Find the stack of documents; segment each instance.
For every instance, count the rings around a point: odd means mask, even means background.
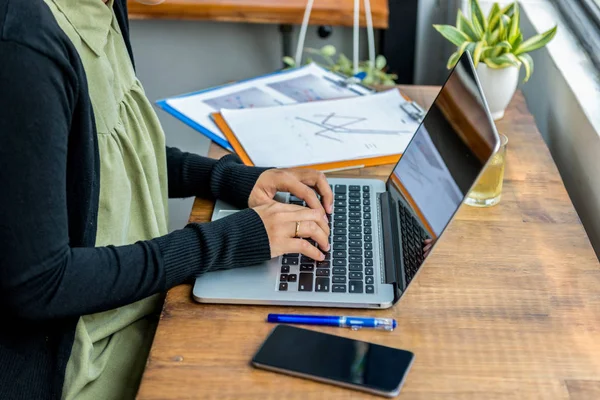
[[[396,89],[376,94],[371,90],[314,64],[215,88],[159,101],[159,106],[225,148],[236,152],[247,165],[278,167],[310,167],[328,171],[395,163],[408,144],[419,125],[420,119],[405,106],[410,104]]]
[[[412,138],[419,125],[418,121],[410,117],[402,106],[407,102],[397,89],[381,93],[344,99],[256,109],[224,110],[214,116],[215,121],[236,152],[247,165],[282,167],[302,167],[307,166],[324,170],[333,170],[378,165],[396,162]]]
[[[268,107],[365,95],[371,93],[370,89],[357,84],[347,84],[344,78],[313,63],[299,68],[291,69],[215,88],[162,100],[157,103],[161,108],[225,148],[231,150],[232,148],[224,136],[211,120],[210,114],[223,109],[235,109]]]

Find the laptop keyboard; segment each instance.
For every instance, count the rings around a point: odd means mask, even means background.
[[[421,226],[411,211],[407,208],[403,202],[398,201],[398,206],[399,210],[402,241],[403,258],[406,286],[414,277],[424,260],[423,255],[423,243],[425,239],[431,238]]]
[[[334,194],[334,212],[329,218],[331,250],[325,254],[325,261],[316,261],[298,253],[286,254],[281,258],[281,271],[278,281],[278,291],[322,292],[343,293],[375,293],[373,257],[371,187],[355,185],[336,185],[332,187]],[[305,206],[303,201],[292,196],[289,203]],[[314,245],[314,241],[306,239]]]

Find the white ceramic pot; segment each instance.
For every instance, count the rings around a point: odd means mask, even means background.
[[[484,62],[478,64],[477,69],[477,73],[480,81],[493,118],[496,120],[501,119],[504,115],[505,110],[513,96],[517,88],[519,76],[519,67],[514,66],[498,69],[489,68]]]

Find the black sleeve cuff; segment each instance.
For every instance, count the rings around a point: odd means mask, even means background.
[[[248,167],[242,164],[239,158],[235,155],[229,155],[220,159],[213,168],[211,180],[211,192],[216,198],[221,199],[239,208],[244,208],[248,207],[248,198],[259,176],[269,168]]]
[[[212,198],[221,199],[239,208],[247,208],[249,196],[258,178],[267,168],[248,167],[244,165],[236,155],[228,155],[218,160],[189,153],[182,152],[175,148],[167,148],[167,158],[169,189],[169,197],[174,198],[196,196],[204,198]]]
[[[171,288],[205,272],[223,269],[256,265],[270,259],[270,246],[267,232],[259,215],[253,209],[247,209],[210,223],[202,224],[191,223],[183,229],[157,239],[164,262],[167,288]]]

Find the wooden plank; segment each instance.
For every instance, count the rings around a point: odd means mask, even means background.
[[[498,129],[509,137],[505,183],[502,201],[495,207],[482,209],[463,206],[400,303],[390,309],[361,312],[399,320],[398,329],[393,333],[365,330],[355,332],[337,328],[311,328],[325,332],[411,350],[417,358],[400,397],[404,399],[597,399],[600,392],[600,298],[600,266],[550,155],[521,96],[518,92],[503,119],[497,123]],[[140,399],[192,399],[208,398],[231,399],[371,399],[371,396],[309,381],[253,369],[247,363],[273,326],[263,322],[268,312],[308,312],[306,308],[195,304],[191,299],[191,284],[175,287],[169,292],[139,394]],[[403,92],[428,108],[439,89],[431,87],[402,87]],[[190,220],[197,222],[208,221],[212,208],[212,202],[196,200]],[[392,165],[335,174],[341,176],[387,177]],[[309,312],[319,314],[357,314],[356,310],[313,309]],[[210,156],[219,157],[227,152],[213,145]]]
[[[301,24],[307,0],[167,0],[161,4],[152,6],[139,3],[134,0],[128,0],[129,15],[131,19],[176,19],[258,23],[291,24]],[[310,25],[353,26],[354,0],[316,0],[311,14]],[[388,27],[388,0],[370,0],[374,28],[384,29]],[[360,25],[366,26],[363,2],[361,1]]]

